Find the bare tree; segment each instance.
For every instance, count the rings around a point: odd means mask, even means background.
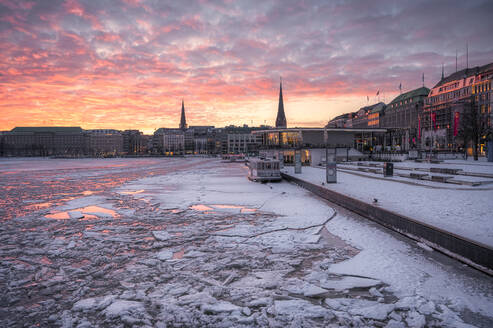
[[[480,142],[491,135],[491,129],[488,125],[487,116],[488,114],[481,113],[478,105],[473,95],[469,101],[464,102],[462,117],[460,125],[459,134],[464,139],[464,146],[466,147],[469,142],[471,143],[473,152],[474,160],[478,160]]]

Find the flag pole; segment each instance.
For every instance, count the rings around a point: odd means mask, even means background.
[[[459,71],[458,70],[458,52],[456,48],[456,71],[455,72]]]

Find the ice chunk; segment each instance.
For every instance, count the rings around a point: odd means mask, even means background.
[[[422,314],[427,315],[428,315],[434,312],[435,310],[435,306],[434,302],[430,301],[427,302],[419,306],[417,310]]]
[[[313,304],[307,301],[303,300],[280,300],[274,302],[274,308],[277,315],[291,316],[298,313],[303,313],[304,316],[310,318],[330,318],[334,317],[333,313],[329,310],[317,305],[313,305]]]
[[[242,307],[242,312],[244,315],[249,316],[251,315],[251,311],[248,307],[244,307],[243,309]]]
[[[104,312],[105,315],[110,318],[120,317],[125,315],[131,312],[140,313],[145,312],[144,305],[140,302],[124,300],[117,300],[105,309]]]
[[[210,304],[209,303],[203,304],[201,306],[202,311],[206,313],[211,313],[215,314],[223,312],[231,312],[237,310],[241,310],[241,308],[229,302],[225,301],[218,301],[218,302]]]
[[[405,324],[400,321],[397,321],[392,319],[392,320],[389,321],[385,327],[386,328],[404,328],[406,327]]]
[[[168,250],[164,250],[157,253],[157,255],[158,259],[163,260],[161,261],[172,259],[174,253],[172,251]]]
[[[367,288],[375,286],[382,284],[381,281],[375,279],[350,276],[346,276],[339,280],[329,280],[320,282],[321,287],[328,289],[331,289],[339,291],[356,288]]]
[[[327,290],[311,284],[307,285],[306,285],[303,291],[303,295],[309,297],[318,297],[322,295],[324,295],[328,292]]]
[[[369,291],[370,294],[375,297],[379,297],[379,298],[383,296],[375,287],[372,287]]]
[[[378,320],[382,321],[386,319],[389,313],[394,310],[395,306],[394,304],[382,304],[378,303],[372,306],[361,308],[356,308],[350,309],[349,313],[353,315],[359,315],[371,319]]]
[[[79,211],[69,211],[68,213],[71,219],[79,219],[84,218],[84,215]]]
[[[84,312],[100,310],[103,309],[109,305],[116,297],[117,296],[111,295],[107,295],[109,296],[99,297],[93,297],[85,299],[80,300],[74,304],[73,309],[75,311],[80,311]]]
[[[408,313],[408,318],[407,316],[406,321],[409,327],[413,327],[420,328],[425,326],[426,322],[425,317],[417,312],[415,311],[411,311],[413,312]]]
[[[416,306],[419,300],[417,297],[408,296],[401,299],[397,302],[395,303],[396,309],[401,310],[407,310],[414,309]]]
[[[170,235],[167,231],[152,231],[152,233],[155,239],[161,241],[166,241],[173,237],[174,236]]]

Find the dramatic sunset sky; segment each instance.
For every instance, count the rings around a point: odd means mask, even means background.
[[[431,87],[440,79],[442,62],[447,75],[455,71],[456,49],[460,70],[466,66],[465,43],[469,43],[469,67],[493,62],[493,1],[305,1],[299,0],[257,1],[209,0],[196,1],[124,0],[42,0],[36,1],[0,0],[0,130],[9,130],[16,126],[80,126],[87,129],[96,128],[138,129],[151,134],[158,127],[178,127],[181,99],[185,99],[188,125],[274,125],[277,108],[279,79],[282,75],[285,106],[288,126],[322,126],[336,115],[355,110],[377,100],[376,93],[380,89],[380,100],[388,102],[399,93],[399,83],[407,91],[421,86],[421,76],[424,71],[426,86]]]

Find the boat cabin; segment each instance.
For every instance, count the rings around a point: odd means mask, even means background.
[[[248,178],[253,181],[267,182],[268,181],[279,181],[282,179],[280,173],[280,165],[279,160],[273,159],[269,159],[251,158],[248,165],[249,171]]]

